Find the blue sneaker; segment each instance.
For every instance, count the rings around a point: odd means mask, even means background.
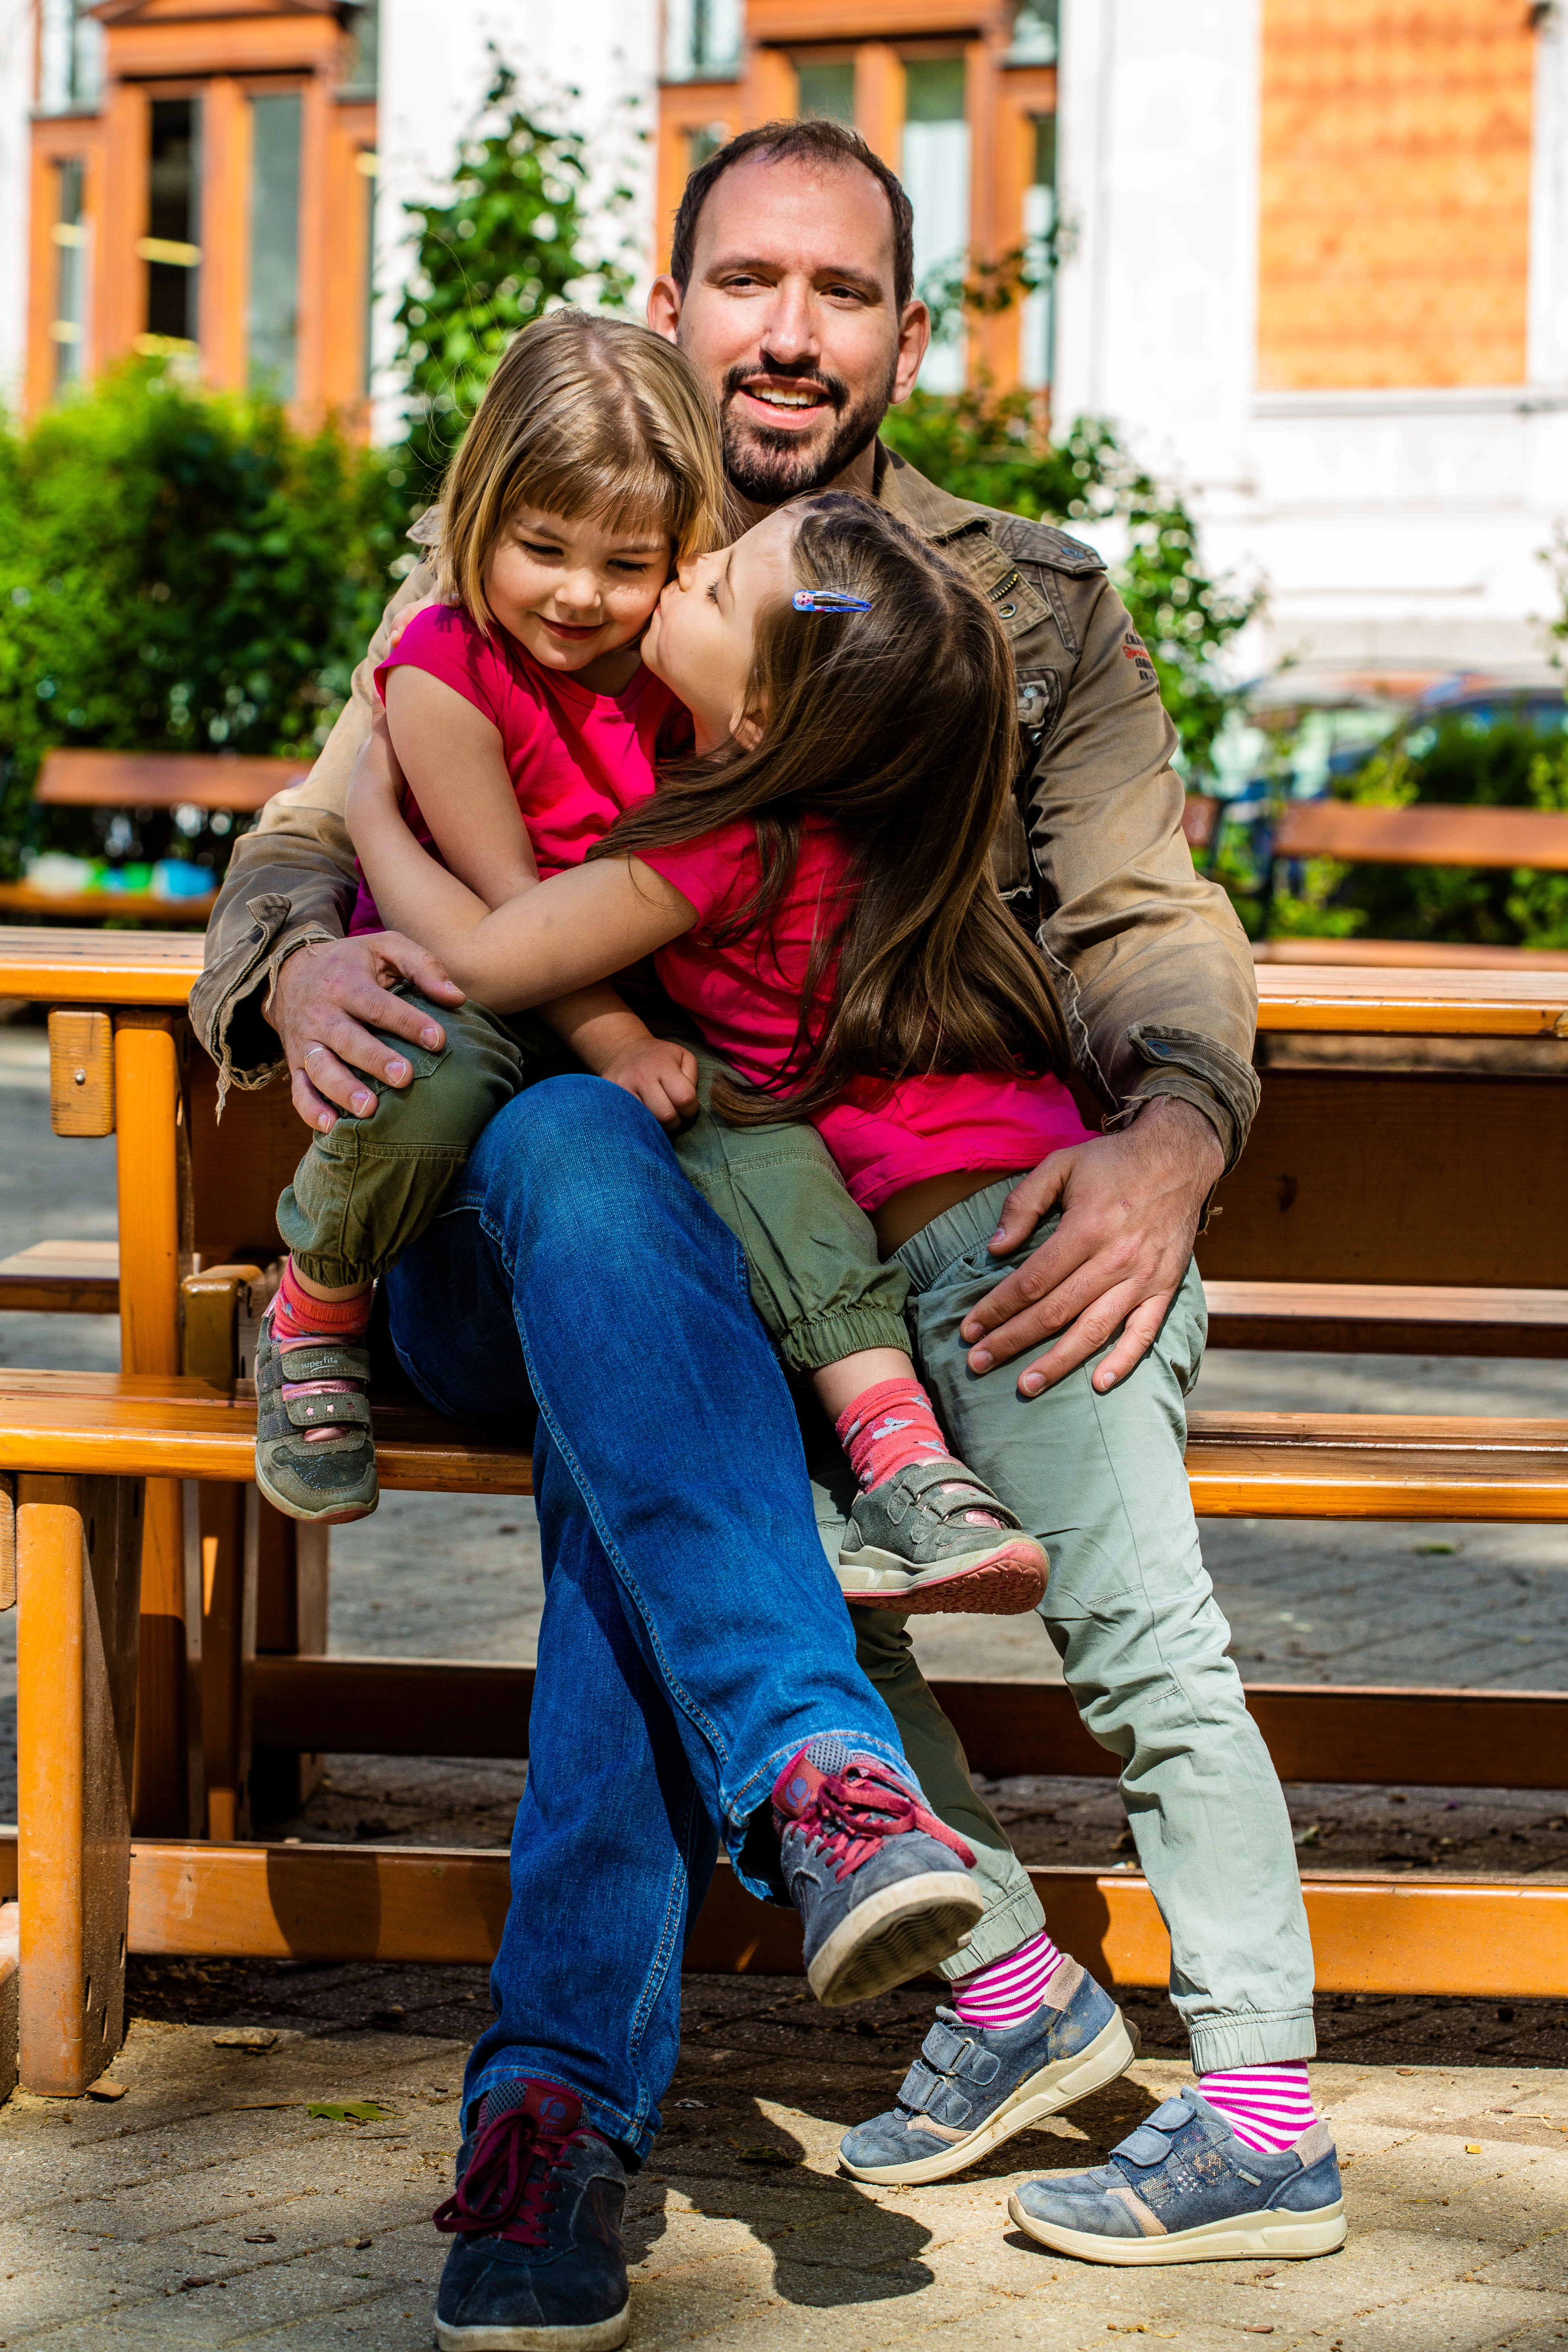
[[[1010,2028],[979,2028],[963,2023],[952,2011],[942,2007],[900,2091],[895,2107],[848,2132],[839,2146],[844,2168],[858,2179],[886,2185],[929,2183],[951,2177],[1017,2134],[1119,2077],[1139,2054],[1136,2033],[1110,1998],[1075,1960],[1064,1958],[1050,1979],[1042,2005],[1028,2018]]]
[[[625,2342],[629,2327],[629,2290],[621,2231],[626,2174],[612,2146],[583,2121],[578,2095],[554,2083],[521,2078],[492,2092],[484,2102],[478,2127],[458,2152],[456,2191],[434,2214],[436,2229],[457,2238],[444,2266],[435,2311],[435,2342],[440,2352],[611,2352]]]
[[[1316,2122],[1288,2151],[1258,2153],[1236,2137],[1226,2120],[1189,2084],[1162,2105],[1093,2172],[1029,2181],[1012,2195],[1008,2209],[1016,2224],[1053,2252],[1114,2265],[1160,2264],[1254,2257],[1306,2258],[1337,2251],[1347,2236],[1334,2144],[1327,2125]]]
[[[873,1997],[923,1971],[962,1947],[984,1909],[984,1898],[969,1871],[974,1858],[970,1848],[926,1808],[917,1787],[876,1756],[852,1753],[841,1739],[823,1735],[808,1744],[782,1772],[771,1793],[784,1884],[803,1920],[808,1980],[819,2002],[831,2007]]]

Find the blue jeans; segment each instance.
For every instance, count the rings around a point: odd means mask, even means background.
[[[531,1771],[513,1834],[510,1908],[490,1981],[497,2020],[470,2054],[465,2104],[517,2075],[545,2074],[575,2089],[597,2128],[643,2157],[678,2055],[680,1954],[722,1840],[751,1892],[777,1895],[766,1835],[747,1848],[747,1829],[785,1762],[821,1732],[901,1763],[893,1719],[856,1663],[852,1624],[818,1538],[799,1430],[786,1385],[751,1306],[742,1248],[687,1181],[654,1118],[625,1090],[575,1075],[545,1081],[514,1099],[487,1128],[438,1217],[386,1276],[394,1340],[405,1369],[432,1404],[459,1419],[537,1428],[534,1480],[547,1585],[530,1733]]]

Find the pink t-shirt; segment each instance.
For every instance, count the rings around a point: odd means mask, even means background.
[[[407,666],[425,670],[464,697],[497,727],[517,799],[542,877],[579,863],[621,813],[654,790],[656,754],[676,749],[689,738],[689,718],[669,689],[645,667],[619,695],[595,693],[538,663],[497,624],[486,638],[462,606],[435,605],[418,612],[374,677],[380,692],[391,669]],[[363,874],[349,930],[360,933],[385,929]],[[409,826],[434,856],[441,856],[412,793],[404,804]]]
[[[689,900],[699,917],[695,928],[658,952],[655,966],[668,994],[690,1013],[706,1039],[746,1078],[762,1083],[779,1073],[797,1035],[801,995],[814,939],[842,918],[849,853],[845,835],[826,819],[808,815],[795,881],[774,914],[771,934],[717,945],[712,935],[755,888],[759,868],[755,833],[750,820],[740,820],[696,840],[637,853]],[[1068,1090],[1056,1078],[974,1073],[911,1077],[894,1085],[868,1076],[853,1079],[839,1100],[815,1118],[853,1197],[868,1213],[910,1184],[944,1173],[1020,1171],[1089,1137]],[[821,1010],[832,982],[828,973],[818,1003]]]

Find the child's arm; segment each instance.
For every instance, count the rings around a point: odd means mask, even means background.
[[[500,731],[472,703],[441,680],[413,666],[399,666],[386,674],[384,696],[388,728],[395,757],[447,867],[492,908],[538,882],[538,870],[504,757]]]
[[[479,896],[424,852],[401,816],[393,770],[374,741],[362,753],[348,792],[347,820],[380,911],[393,928],[405,928],[437,956],[458,983],[498,1013],[524,1009],[573,994],[625,969],[691,928],[697,915],[689,900],[637,859],[607,859],[571,869],[524,891],[491,914]]]
[[[654,1035],[612,988],[601,984],[555,1000],[541,1007],[542,1016],[593,1073],[632,1092],[668,1129],[684,1126],[698,1108],[696,1058],[689,1049]]]

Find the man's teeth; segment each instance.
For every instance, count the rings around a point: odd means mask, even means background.
[[[814,392],[799,392],[792,393],[768,388],[753,388],[752,396],[772,405],[793,408],[803,408],[819,404],[821,395]]]

